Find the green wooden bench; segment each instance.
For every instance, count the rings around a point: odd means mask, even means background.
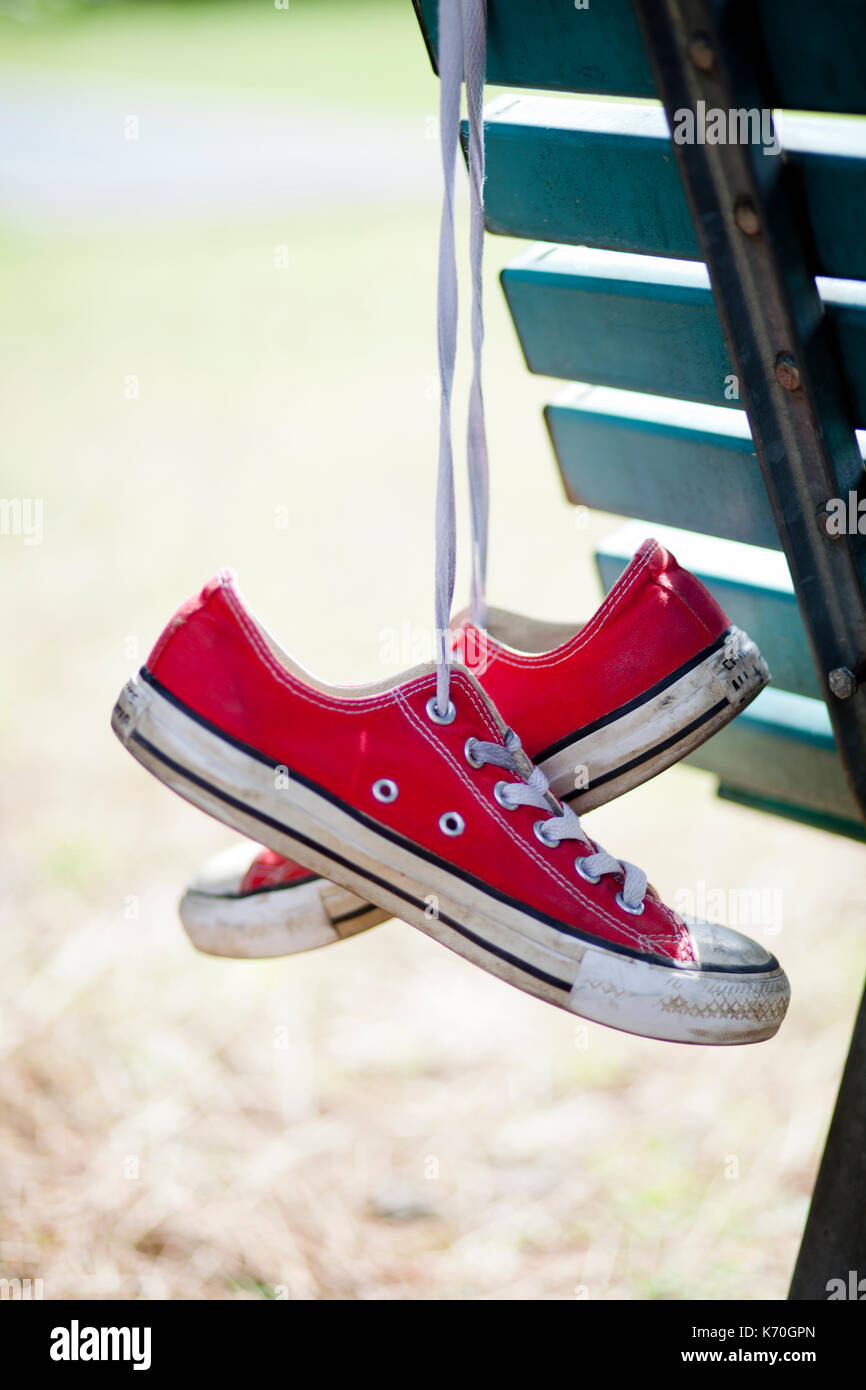
[[[487,230],[533,242],[502,273],[503,288],[530,371],[571,382],[545,409],[546,422],[569,500],[630,518],[596,553],[602,583],[609,589],[646,533],[646,522],[755,637],[768,659],[775,683],[733,724],[691,759],[719,776],[722,796],[863,840],[866,808],[866,538],[856,529],[866,453],[866,123],[850,117],[866,115],[866,14],[857,0],[616,0],[488,0],[487,82],[521,91],[498,96],[485,109]],[[791,1298],[825,1299],[828,1279],[864,1265],[866,1241],[866,1010],[862,1004],[791,1289]],[[435,68],[438,0],[413,0]],[[853,527],[834,531],[835,498],[853,501]]]

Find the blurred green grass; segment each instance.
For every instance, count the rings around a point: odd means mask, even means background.
[[[0,12],[0,65],[25,71],[29,67],[73,69],[80,74],[110,72],[179,82],[191,90],[213,87],[225,92],[276,93],[295,100],[310,98],[364,106],[418,109],[420,67],[426,68],[432,111],[436,108],[436,89],[409,0],[290,0],[288,9],[276,9],[271,0],[146,0],[142,3],[92,4],[29,4],[25,2]]]

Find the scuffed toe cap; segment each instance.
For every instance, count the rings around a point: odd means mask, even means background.
[[[769,972],[780,968],[777,959],[758,942],[726,926],[715,923],[685,919],[692,939],[697,964],[700,968],[717,970]]]

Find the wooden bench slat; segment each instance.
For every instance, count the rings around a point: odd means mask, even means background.
[[[488,104],[485,114],[487,163],[485,209],[488,230],[494,233],[650,255],[700,260],[700,251],[676,165],[665,112],[658,103],[613,103],[584,98],[502,97]],[[794,197],[803,205],[811,227],[813,273],[866,280],[866,121],[784,113],[776,122]]]
[[[655,96],[655,84],[630,0],[598,0],[579,12],[571,0],[534,0],[528,11],[527,0],[488,0],[487,80],[489,84],[640,97]],[[438,0],[413,0],[434,67],[438,28]]]
[[[859,839],[864,829],[835,746],[829,716],[823,702],[769,687],[726,728],[685,760],[719,777],[728,795],[739,793],[738,799],[751,798],[784,807],[797,818],[814,819],[828,817],[847,824]]]
[[[781,547],[744,411],[577,383],[566,387],[545,409],[544,413],[567,496],[575,504],[638,518],[643,521],[695,532],[711,526],[713,535],[777,550]],[[866,431],[857,434],[861,453],[866,460]]]
[[[699,262],[630,255],[587,248],[538,244],[529,248],[501,272],[501,281],[529,368],[533,373],[719,405],[737,406],[736,399],[725,399],[734,373],[714,303],[705,266]],[[818,283],[851,396],[856,426],[866,428],[866,282],[819,279]]]
[[[630,0],[591,0],[584,10],[567,0],[488,0],[488,44],[487,81],[495,85],[647,98],[656,96],[655,84]],[[863,75],[866,65],[866,29],[859,0],[793,0],[787,0],[782,9],[777,0],[750,0],[742,20],[744,44],[767,38],[768,101],[774,106],[803,110],[862,113],[866,110]],[[437,0],[413,0],[434,66],[437,28]]]
[[[777,815],[828,833],[842,835],[860,842],[866,842],[866,828],[861,821],[854,821],[813,808],[775,799],[771,796],[757,794],[746,789],[726,784],[723,780],[719,783],[717,794],[719,798],[767,814]]]
[[[627,514],[640,520],[697,531],[711,522],[715,535],[766,547],[781,548],[744,412],[605,388],[580,385],[567,387],[544,411],[568,499],[599,510]]]

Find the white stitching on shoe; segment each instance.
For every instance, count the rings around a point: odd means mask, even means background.
[[[554,667],[568,660],[575,655],[591,640],[598,636],[645,569],[649,569],[649,561],[656,552],[662,548],[655,540],[623,584],[612,589],[596,612],[580,630],[565,643],[547,653],[514,653],[500,644],[487,633],[486,640],[493,648],[487,663],[488,667],[495,662],[501,662],[515,669],[545,669]]]

